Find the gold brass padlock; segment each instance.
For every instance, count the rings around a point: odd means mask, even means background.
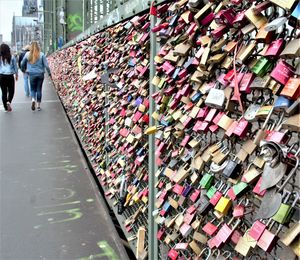
[[[264,25],[267,23],[267,19],[264,15],[260,14],[255,14],[254,10],[253,12],[253,7],[250,7],[245,13],[245,15],[252,24],[258,29],[259,29]]]
[[[226,130],[228,130],[230,126],[234,121],[234,119],[232,119],[225,114],[221,117],[221,118],[217,125],[223,129]]]
[[[270,0],[270,2],[275,3],[273,4],[277,5],[282,8],[286,10],[290,10],[293,6],[295,4],[296,0]]]
[[[299,39],[294,39],[287,43],[287,44],[283,51],[281,52],[280,57],[286,59],[292,59],[296,58],[300,56],[300,46]]]

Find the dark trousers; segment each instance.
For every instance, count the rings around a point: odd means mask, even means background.
[[[44,74],[40,74],[38,75],[29,75],[30,83],[30,93],[32,98],[38,102],[41,102],[42,96],[42,86],[44,79]]]
[[[3,105],[5,110],[7,110],[7,102],[12,102],[14,96],[15,86],[14,76],[12,75],[8,75],[0,74],[0,85],[2,93],[2,99]]]

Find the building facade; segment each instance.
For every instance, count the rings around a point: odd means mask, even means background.
[[[36,10],[37,12],[38,5],[37,0],[23,0],[22,15],[23,16],[36,17],[37,15]]]

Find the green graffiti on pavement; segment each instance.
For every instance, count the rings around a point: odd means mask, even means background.
[[[101,241],[97,243],[98,246],[101,250],[103,252],[95,255],[91,255],[88,257],[84,257],[77,260],[89,260],[100,259],[104,257],[108,258],[110,260],[118,260],[119,258],[112,247],[109,245],[107,241]]]
[[[61,214],[67,214],[71,217],[67,218],[65,218],[61,220],[56,220],[56,221],[52,219],[48,220],[50,224],[60,223],[67,222],[71,221],[76,220],[82,217],[83,214],[82,213],[80,210],[80,208],[73,208],[75,209],[70,209],[57,211],[49,212],[44,212],[38,213],[38,216],[52,215]]]
[[[73,15],[68,15],[67,18],[67,26],[69,31],[73,32],[78,31],[82,31],[83,26],[82,17],[78,14],[71,14]]]

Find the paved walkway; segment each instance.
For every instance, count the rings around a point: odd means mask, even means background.
[[[4,113],[2,104],[0,108],[0,217],[1,224],[0,229],[0,259],[28,259],[32,260],[39,259],[97,259],[128,259],[127,255],[107,211],[106,206],[86,165],[63,109],[55,92],[48,80],[44,81],[42,111],[32,112],[30,108],[31,103],[29,98],[26,98],[23,89],[23,80],[20,72],[20,78],[16,87],[16,94],[12,104],[13,112],[9,113]]]

